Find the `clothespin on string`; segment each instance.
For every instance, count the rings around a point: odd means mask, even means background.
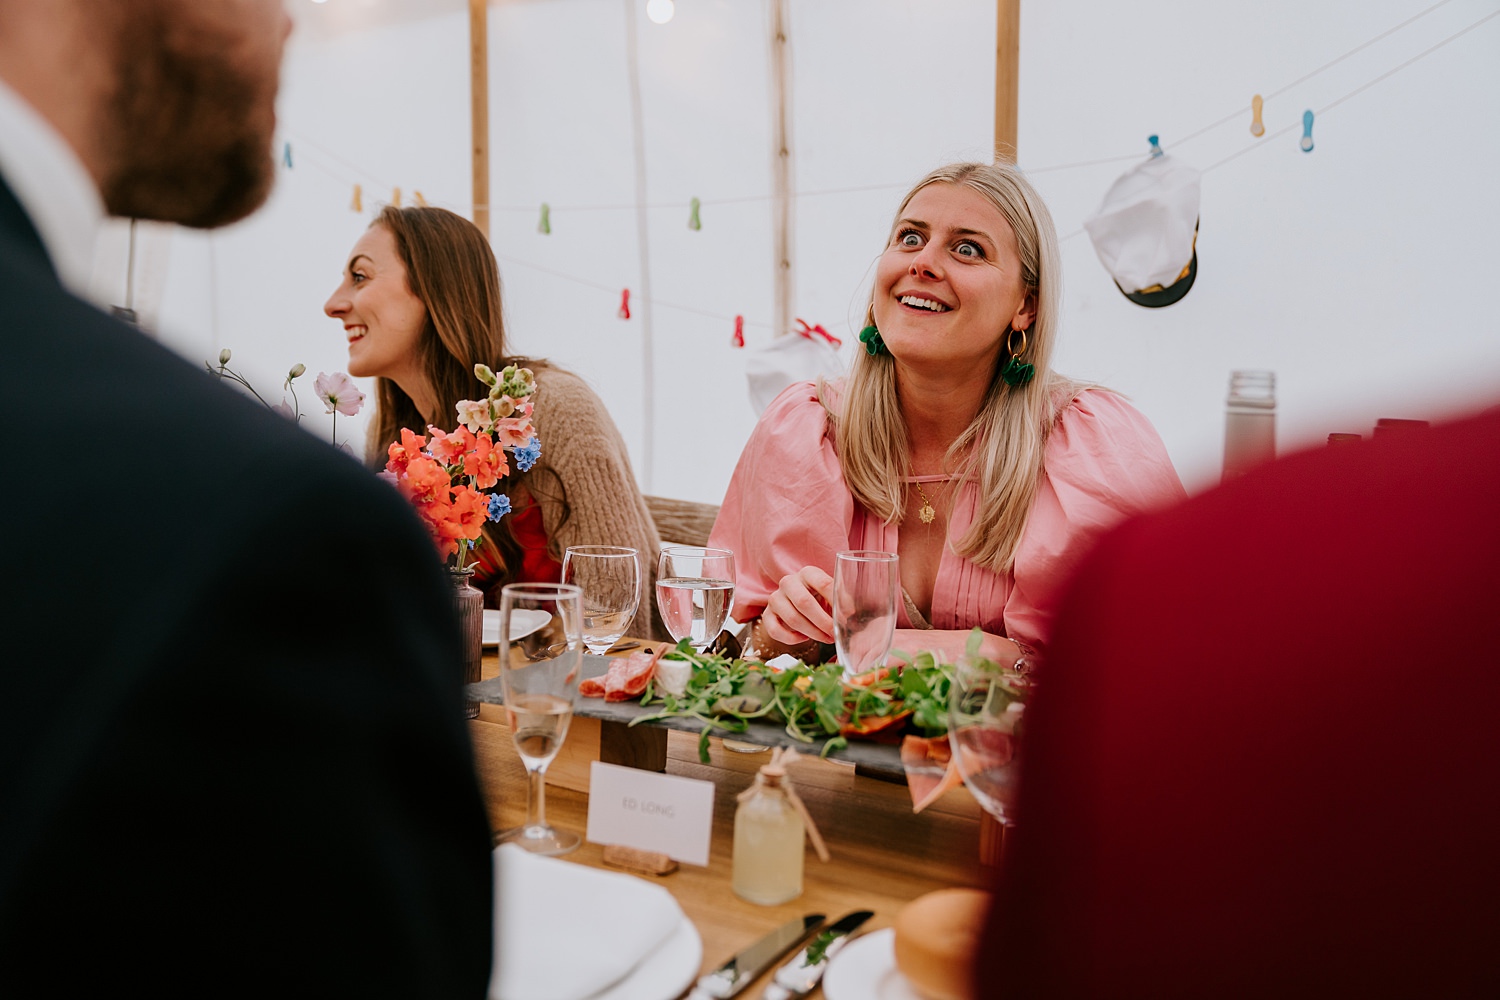
[[[821,338],[836,348],[841,347],[842,341],[827,331],[821,324],[815,325],[810,325],[804,320],[799,318],[795,321],[802,327],[794,332],[808,339]]]
[[[1150,144],[1150,154],[1153,158],[1165,155],[1159,143],[1159,136],[1154,134],[1147,137]]]
[[[1300,147],[1304,153],[1310,153],[1314,148],[1314,144],[1312,133],[1314,118],[1314,113],[1310,108],[1303,113],[1303,134],[1300,141]]]
[[[283,154],[283,163],[288,170],[293,168],[292,148],[289,141],[284,143]]]
[[[402,207],[402,195],[400,187],[394,187],[391,199],[391,205],[398,208]]]
[[[542,202],[540,209],[540,216],[537,231],[543,234],[551,234],[550,215],[550,207],[548,203]]]
[[[697,231],[701,230],[700,211],[701,202],[699,198],[693,197],[690,203],[690,217],[688,223],[689,230]]]
[[[622,290],[621,302],[617,314],[619,319],[628,320],[631,318],[631,314],[629,305],[630,295],[629,289],[626,288]]]
[[[362,212],[362,186],[356,182],[353,187],[353,192],[350,207],[351,211],[358,212]]]
[[[1265,129],[1262,119],[1263,103],[1263,99],[1261,95],[1257,94],[1252,97],[1252,112],[1253,118],[1250,127],[1250,131],[1253,136],[1260,137],[1265,133]]]
[[[743,315],[736,315],[734,322],[734,330],[731,341],[732,346],[738,348],[743,348],[745,344],[743,329],[744,329],[744,319]]]

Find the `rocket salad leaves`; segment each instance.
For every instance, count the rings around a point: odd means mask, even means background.
[[[699,756],[707,762],[708,737],[717,729],[724,734],[743,733],[753,719],[769,719],[783,724],[789,737],[808,744],[826,738],[821,755],[847,746],[848,737],[898,729],[904,722],[927,736],[941,735],[947,731],[947,705],[953,667],[936,661],[931,653],[893,654],[907,661],[905,668],[884,668],[846,681],[839,664],[799,665],[778,671],[757,660],[734,659],[695,652],[686,639],[664,656],[692,664],[691,676],[681,694],[663,693],[648,685],[640,704],[661,706],[656,712],[637,718],[630,725],[669,717],[698,719],[703,723]]]

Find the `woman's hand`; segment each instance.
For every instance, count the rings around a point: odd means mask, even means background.
[[[776,591],[770,598],[760,620],[767,634],[778,643],[793,645],[812,640],[827,643],[835,642],[831,612],[834,581],[828,573],[815,566],[805,566],[799,570],[782,578]]]

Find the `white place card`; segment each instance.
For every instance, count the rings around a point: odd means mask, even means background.
[[[713,817],[714,783],[595,761],[591,763],[587,839],[593,843],[624,846],[663,853],[680,862],[702,866],[708,865]]]

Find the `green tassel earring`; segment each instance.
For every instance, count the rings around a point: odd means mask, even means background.
[[[871,356],[876,356],[889,353],[878,330],[873,324],[863,329],[857,337],[864,344],[866,352]]]
[[[1028,345],[1026,331],[1012,329],[1007,336],[1006,345],[1010,357],[1000,372],[1000,376],[1010,387],[1022,387],[1034,378],[1034,365],[1020,362],[1019,357],[1024,354]],[[1014,345],[1014,337],[1018,332],[1021,336],[1021,344],[1018,350]]]

